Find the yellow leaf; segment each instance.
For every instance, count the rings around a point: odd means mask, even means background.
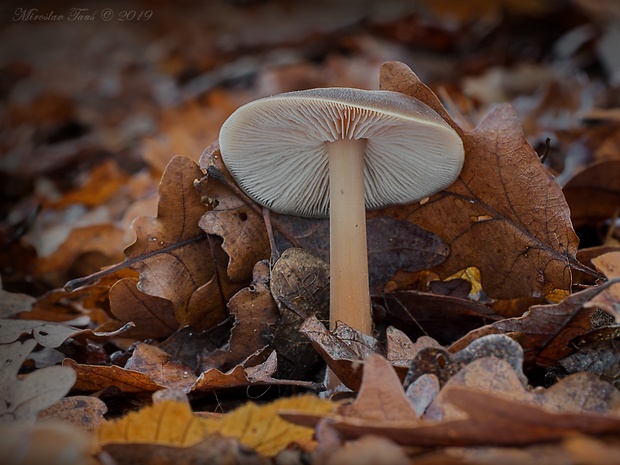
[[[189,405],[185,403],[172,401],[164,401],[144,408],[137,412],[131,413],[118,420],[104,422],[97,431],[100,444],[115,443],[137,443],[162,444],[180,446],[188,446],[199,442],[207,433],[207,427],[204,420],[194,415]]]
[[[311,395],[280,399],[268,404],[260,406],[253,403],[248,403],[223,417],[204,420],[207,426],[207,430],[212,433],[217,433],[223,436],[236,438],[243,444],[254,449],[264,456],[273,456],[293,442],[302,443],[310,441],[314,433],[314,429],[295,425],[284,420],[279,416],[278,412],[285,409],[290,409],[306,413],[327,414],[334,411],[336,404]]]
[[[560,302],[570,295],[570,292],[566,290],[560,289],[554,289],[552,292],[548,293],[545,297],[552,303],[558,303]]]
[[[479,269],[475,267],[469,267],[465,269],[460,271],[445,279],[445,281],[448,281],[456,279],[461,279],[470,283],[471,287],[469,294],[469,298],[476,301],[480,300],[484,295],[484,294],[481,282],[481,274]]]
[[[335,410],[336,404],[311,395],[280,399],[268,404],[259,406],[250,402],[227,414],[214,418],[201,418],[194,415],[189,405],[181,402],[165,401],[129,414],[118,420],[104,422],[96,432],[100,445],[112,443],[141,443],[180,446],[191,446],[210,434],[218,434],[225,437],[238,439],[240,443],[255,449],[259,453],[266,456],[273,456],[293,442],[306,443],[312,439],[314,432],[312,428],[297,426],[282,419],[277,412],[286,409],[306,413],[327,414]]]

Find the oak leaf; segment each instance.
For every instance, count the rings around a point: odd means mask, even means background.
[[[473,132],[464,133],[450,118],[436,97],[405,64],[388,61],[381,68],[381,89],[401,92],[421,100],[439,112],[462,137],[465,149],[465,164],[457,181],[424,203],[390,208],[373,213],[407,220],[437,234],[449,244],[451,252],[445,263],[433,268],[442,278],[473,265],[481,271],[483,288],[492,299],[503,299],[546,295],[557,289],[569,290],[571,283],[571,267],[581,268],[575,257],[578,241],[571,225],[569,208],[560,188],[541,164],[536,153],[527,142],[520,127],[517,115],[509,105],[498,105]]]
[[[135,326],[126,332],[124,336],[139,339],[162,339],[173,333],[179,326],[172,304],[169,300],[139,292],[137,287],[138,279],[132,278],[123,278],[113,284],[109,290],[110,312],[123,323],[132,322]]]
[[[220,323],[226,316],[225,305],[228,300],[242,285],[231,283],[225,272],[226,256],[215,237],[206,235],[197,223],[208,208],[200,202],[200,196],[194,187],[194,180],[201,178],[202,173],[196,164],[189,159],[177,156],[171,160],[162,178],[159,191],[158,217],[139,217],[133,223],[138,239],[124,251],[140,274],[139,290],[147,294],[170,300],[175,308],[177,318],[181,325],[190,325],[200,330]]]
[[[251,278],[252,268],[255,263],[269,257],[270,250],[266,224],[261,213],[261,207],[239,190],[234,188],[234,182],[224,166],[217,144],[213,144],[204,151],[201,157],[200,164],[201,169],[207,171],[207,175],[197,182],[196,186],[203,200],[210,206],[209,210],[200,218],[199,225],[205,232],[222,237],[222,248],[227,254],[229,258],[227,270],[228,276],[234,281],[246,281]]]
[[[208,432],[207,427],[203,419],[194,415],[188,403],[165,400],[151,406],[145,407],[136,412],[130,413],[117,420],[103,422],[95,433],[100,445],[112,443],[133,443],[166,444],[180,446],[188,446],[199,442]]]
[[[324,415],[334,411],[335,404],[312,395],[305,395],[287,398],[281,398],[268,404],[260,406],[250,402],[220,418],[208,419],[204,420],[208,432],[220,434],[225,437],[235,437],[243,444],[254,449],[262,455],[272,457],[292,443],[309,443],[312,439],[314,433],[313,429],[292,424],[279,417],[279,411],[293,409],[298,411]]]

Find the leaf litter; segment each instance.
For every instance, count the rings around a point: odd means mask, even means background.
[[[538,2],[485,2],[485,8],[421,2],[415,12],[395,3],[380,15],[368,9],[355,16],[335,8],[332,23],[321,22],[323,2],[308,7],[299,26],[288,30],[271,22],[298,9],[274,0],[272,7],[215,2],[207,8],[188,3],[190,9],[212,8],[207,27],[186,28],[188,17],[167,7],[169,26],[158,20],[145,25],[145,37],[121,26],[94,55],[77,51],[84,66],[69,80],[62,53],[43,62],[27,41],[0,66],[8,111],[1,143],[8,152],[1,165],[3,215],[0,231],[2,277],[0,347],[3,356],[1,460],[22,463],[71,451],[80,463],[178,462],[243,463],[360,463],[361,458],[381,457],[393,463],[532,463],[615,463],[620,433],[618,382],[619,243],[617,169],[619,145],[611,39],[620,17],[604,2],[543,6]],[[421,202],[368,212],[368,248],[375,331],[370,337],[341,324],[329,332],[324,322],[329,318],[329,223],[268,212],[243,195],[225,169],[216,140],[220,124],[236,107],[259,96],[318,86],[379,87],[416,97],[436,110],[462,136],[467,154],[464,169],[455,184]],[[37,24],[30,40],[63,41],[58,24]],[[326,366],[349,388],[334,394],[323,384]],[[147,36],[153,50],[131,68],[121,57],[144,51]],[[41,444],[16,461],[21,436]],[[262,53],[279,43],[288,46],[285,59]],[[471,21],[483,26],[499,47],[493,48]],[[78,24],[71,32],[73,46],[84,29]],[[170,26],[180,32],[172,38],[159,35]],[[121,115],[110,112],[116,104],[128,109]],[[555,40],[551,47],[542,37],[543,29]],[[528,24],[527,39],[514,25]],[[192,431],[189,443],[177,438]],[[518,49],[540,54],[534,59]],[[1,33],[14,42],[10,29]],[[162,401],[168,392],[177,400]]]

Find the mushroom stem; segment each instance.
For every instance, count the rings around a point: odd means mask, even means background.
[[[337,321],[341,321],[355,329],[370,335],[372,331],[371,306],[369,291],[368,266],[364,188],[364,156],[365,140],[342,139],[327,143],[329,158],[330,196],[330,329],[334,328]]]

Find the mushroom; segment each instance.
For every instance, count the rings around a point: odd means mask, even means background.
[[[461,138],[433,109],[416,99],[394,91],[372,91],[349,88],[321,88],[281,94],[252,101],[236,110],[222,126],[219,137],[221,153],[226,167],[246,194],[260,204],[278,213],[310,217],[330,217],[330,329],[339,321],[367,334],[372,334],[372,318],[369,288],[365,210],[419,201],[449,186],[460,174],[464,160],[464,150]]]

